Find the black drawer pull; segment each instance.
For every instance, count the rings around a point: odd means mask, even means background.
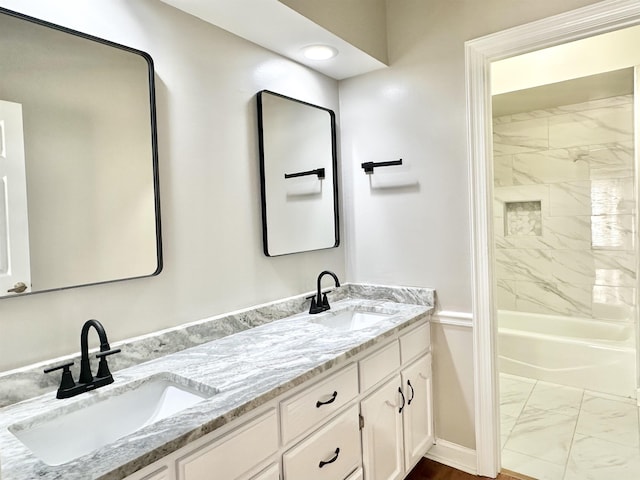
[[[317,400],[316,407],[316,408],[320,408],[323,404],[324,405],[330,404],[334,402],[337,396],[337,391],[334,391],[330,400],[324,402],[318,401]]]
[[[401,387],[398,387],[398,391],[400,394],[402,398],[402,404],[399,408],[399,414],[401,414],[405,406],[406,401]]]
[[[324,466],[332,463],[336,461],[338,458],[340,452],[340,448],[336,448],[334,457],[327,461],[320,461],[319,464],[319,468],[323,468]]]
[[[415,392],[413,387],[411,384],[410,380],[407,380],[407,383],[411,390],[411,397],[412,398],[408,399],[407,404],[410,405],[415,396]]]

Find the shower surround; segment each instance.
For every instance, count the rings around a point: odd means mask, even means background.
[[[636,276],[635,253],[633,114],[633,95],[628,95],[494,118],[494,196],[497,294],[498,309],[620,322],[634,322]]]

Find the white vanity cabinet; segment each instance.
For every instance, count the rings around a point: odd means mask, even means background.
[[[424,325],[400,338],[399,352],[388,353],[399,347],[396,341],[360,362],[364,370],[379,363],[374,357],[378,356],[395,357],[399,354],[403,361],[400,372],[395,374],[381,385],[374,388],[372,392],[365,395],[361,402],[363,459],[364,480],[396,480],[404,478],[418,461],[430,448],[434,441],[432,401],[431,354],[427,353],[429,336],[428,325]]]
[[[279,449],[277,419],[275,409],[272,409],[263,415],[232,432],[178,459],[176,463],[176,480],[209,480],[213,475],[219,478],[230,479],[236,479],[275,454]]]
[[[172,453],[163,459],[130,476],[125,480],[209,480],[213,478],[224,480],[395,480],[403,478],[433,444],[433,425],[430,340],[428,323],[424,322],[405,333],[389,338],[387,343],[362,352],[348,362],[321,375],[268,402],[257,410],[244,416]]]
[[[401,375],[405,398],[407,403],[403,411],[404,457],[405,471],[410,470],[424,455],[434,443],[432,392],[432,383],[431,354],[423,356],[406,368],[402,370]]]

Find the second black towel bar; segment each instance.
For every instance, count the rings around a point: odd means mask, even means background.
[[[398,159],[400,160],[381,162],[366,162],[361,164],[361,166],[364,170],[368,174],[374,173],[374,168],[378,167],[402,165],[402,159]]]

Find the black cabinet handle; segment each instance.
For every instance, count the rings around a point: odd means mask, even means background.
[[[334,457],[327,461],[320,461],[319,464],[319,468],[323,468],[325,465],[330,464],[336,461],[338,458],[340,451],[339,447],[338,449],[337,447],[334,453]]]
[[[408,399],[407,404],[410,405],[415,396],[415,392],[413,387],[411,384],[410,380],[407,380],[407,383],[411,390],[411,397],[412,398]]]
[[[324,402],[318,401],[317,400],[316,407],[316,408],[320,408],[323,404],[324,405],[330,404],[334,402],[337,396],[337,391],[334,391],[330,400]]]
[[[400,387],[399,386],[398,391],[402,398],[402,404],[399,408],[399,413],[402,413],[403,410],[406,402],[405,397],[402,391],[402,388]]]

